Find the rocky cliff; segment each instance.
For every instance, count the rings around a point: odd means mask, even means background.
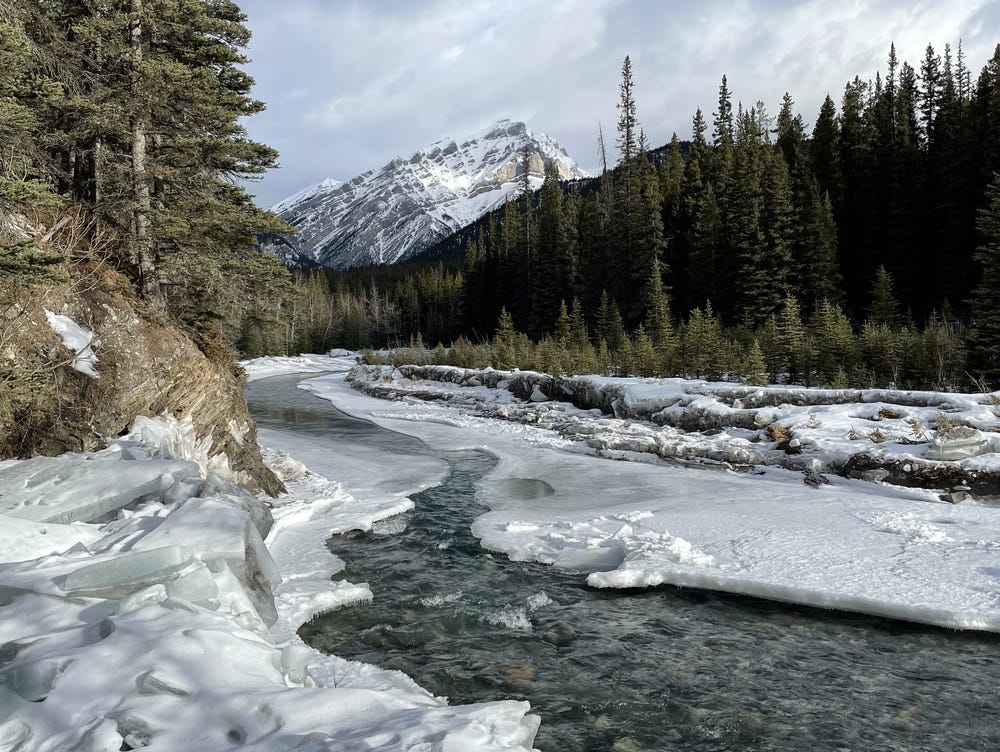
[[[243,397],[244,374],[221,349],[210,359],[185,334],[168,324],[162,315],[135,298],[126,278],[99,261],[79,261],[73,266],[71,282],[22,291],[0,315],[0,458],[94,450],[130,428],[137,416],[166,414],[185,423],[197,456],[189,457],[226,480],[272,494],[281,490],[282,484],[262,463],[254,424]],[[95,378],[73,367],[78,359],[51,326],[51,314],[66,317],[92,336]]]

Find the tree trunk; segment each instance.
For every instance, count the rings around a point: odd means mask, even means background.
[[[143,0],[132,0],[131,10],[134,16],[130,24],[131,82],[132,94],[138,108],[132,118],[132,157],[133,209],[133,243],[136,264],[138,268],[141,294],[144,300],[163,306],[163,297],[155,262],[154,246],[150,225],[152,211],[150,183],[147,166],[147,134],[150,126],[148,113],[144,101],[142,79],[143,47]]]

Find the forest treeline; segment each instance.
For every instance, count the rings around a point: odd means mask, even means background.
[[[242,184],[276,165],[277,152],[248,138],[242,119],[263,110],[264,104],[251,96],[252,80],[241,68],[250,34],[238,5],[227,0],[0,0],[0,310],[15,312],[33,297],[29,286],[74,278],[76,263],[108,263],[124,273],[149,307],[184,327],[207,352],[226,357],[249,317],[279,326],[285,307],[296,295],[290,274],[280,264],[256,251],[257,233],[289,231],[274,215],[258,209]]]
[[[103,261],[126,273],[138,295],[190,332],[205,351],[227,357],[230,345],[243,355],[325,349],[440,342],[488,362],[546,369],[789,379],[816,384],[957,386],[972,376],[1000,377],[1000,186],[1000,46],[976,77],[961,51],[928,49],[918,68],[899,62],[891,48],[886,71],[847,83],[838,104],[828,95],[810,129],[787,95],[773,117],[762,103],[737,103],[723,78],[713,113],[694,113],[690,135],[651,152],[638,118],[630,60],[622,68],[613,166],[600,139],[603,174],[591,183],[563,187],[552,173],[537,193],[527,187],[470,233],[462,266],[418,265],[294,275],[254,249],[259,234],[289,231],[271,214],[258,209],[242,185],[277,164],[275,150],[248,139],[242,119],[263,109],[242,66],[249,33],[238,5],[230,0],[0,0],[0,301],[3,311],[16,311],[30,296],[30,285],[64,280],[79,260]]]
[[[695,112],[688,141],[676,136],[653,156],[636,116],[636,95],[629,58],[623,64],[618,104],[617,164],[608,168],[603,135],[598,140],[605,172],[589,185],[560,186],[552,173],[536,194],[526,189],[483,222],[467,241],[464,266],[386,267],[330,275],[336,305],[350,325],[330,324],[338,343],[357,347],[402,344],[412,339],[465,345],[518,341],[516,358],[476,355],[478,361],[559,370],[597,367],[610,372],[791,379],[812,384],[947,387],[968,384],[971,376],[1000,377],[1000,301],[997,265],[1000,219],[996,172],[1000,167],[1000,46],[974,79],[960,45],[956,54],[946,45],[941,55],[929,45],[918,70],[889,52],[887,70],[872,81],[855,78],[846,85],[839,106],[827,95],[810,131],[787,93],[774,117],[760,101],[749,107],[736,102],[723,76],[714,113]]]

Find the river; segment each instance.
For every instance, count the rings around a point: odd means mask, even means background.
[[[316,648],[409,674],[430,691],[456,704],[508,698],[528,700],[543,720],[535,745],[544,752],[595,750],[906,750],[1000,750],[1000,727],[994,718],[1000,705],[1000,639],[995,635],[957,632],[865,616],[819,610],[711,592],[665,587],[627,592],[587,588],[584,575],[537,564],[514,562],[483,549],[469,531],[471,522],[486,510],[475,499],[475,483],[492,469],[496,460],[485,451],[445,452],[341,412],[331,404],[295,387],[300,378],[277,377],[254,382],[246,394],[265,443],[280,449],[308,441],[312,449],[302,461],[324,474],[323,456],[353,457],[368,467],[381,457],[448,464],[445,482],[413,496],[415,510],[376,525],[372,531],[331,537],[329,548],[349,564],[339,578],[370,583],[375,602],[332,612],[303,626],[300,635]]]

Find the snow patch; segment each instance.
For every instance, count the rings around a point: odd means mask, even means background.
[[[93,348],[97,343],[92,331],[78,324],[70,317],[56,314],[44,308],[45,314],[50,327],[60,338],[64,346],[74,355],[70,364],[72,368],[94,379],[101,378],[96,369],[98,358]]]

